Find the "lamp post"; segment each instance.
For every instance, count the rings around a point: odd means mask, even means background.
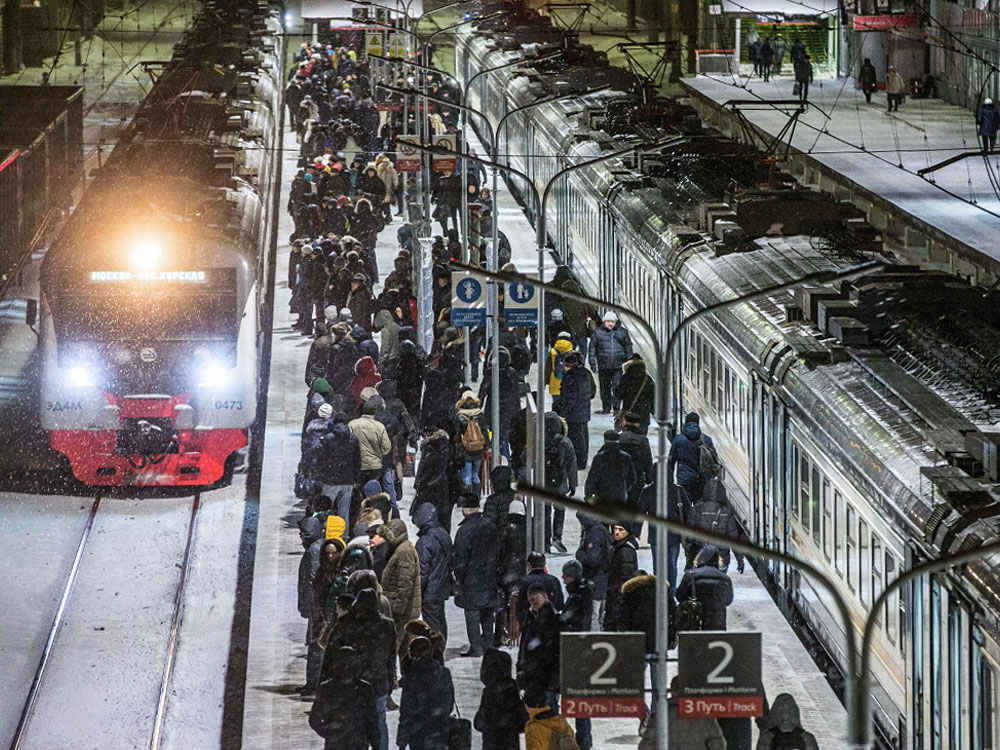
[[[671,389],[666,385],[674,348],[679,341],[681,332],[693,322],[716,311],[804,284],[843,281],[873,272],[884,267],[881,263],[868,263],[840,271],[822,271],[760,289],[701,308],[680,321],[670,336],[666,348],[661,348],[654,328],[643,318],[629,308],[582,294],[571,292],[543,283],[539,283],[518,274],[492,274],[497,280],[536,283],[541,294],[546,290],[565,298],[586,303],[595,303],[625,315],[637,323],[648,337],[653,348],[657,376],[654,380],[654,405],[657,427],[657,513],[663,517],[669,516],[667,457],[668,395]],[[666,615],[670,593],[667,572],[669,565],[669,552],[666,540],[661,540],[656,549],[656,617],[657,680],[661,688],[657,696],[657,710],[662,717],[666,716],[667,653],[669,637]],[[666,749],[668,741],[666,722],[657,722],[658,747]],[[855,673],[854,654],[848,651],[851,674]],[[535,479],[536,486],[543,487],[544,483]],[[542,369],[540,356],[538,367]]]

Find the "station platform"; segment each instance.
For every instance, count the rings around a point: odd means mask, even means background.
[[[305,620],[298,616],[296,605],[297,571],[302,550],[296,525],[305,504],[295,498],[291,488],[299,456],[301,422],[305,401],[304,368],[310,340],[292,330],[288,310],[289,290],[279,274],[275,308],[272,363],[254,575],[242,745],[247,750],[288,750],[320,746],[321,741],[308,726],[307,716],[311,703],[295,692],[305,678]],[[816,735],[823,750],[843,748],[846,714],[841,704],[749,565],[744,575],[733,574],[736,601],[729,610],[730,629],[763,631],[764,684],[770,700],[782,692],[792,692],[800,705],[804,727]],[[480,659],[459,657],[466,644],[463,613],[450,600],[446,606],[449,634],[446,663],[454,678],[458,706],[463,716],[471,719],[477,710],[482,688],[479,678]],[[503,183],[499,183],[499,224],[510,240],[515,266],[531,273],[537,266],[533,229]],[[606,719],[593,721],[594,748],[638,746],[638,722],[633,719]],[[548,556],[548,570],[559,577],[562,566],[574,553],[579,541],[579,523],[568,517],[563,540],[570,554]],[[398,217],[378,237],[377,253],[380,269],[388,268],[397,251],[395,235],[400,223]],[[590,424],[591,456],[601,445],[603,431],[612,427],[612,416],[595,414]],[[283,190],[287,193],[298,149],[292,134],[286,133]],[[286,268],[291,222],[285,215],[279,231],[278,269]],[[406,479],[400,506],[412,540],[417,537],[408,510],[413,497],[412,479]],[[645,540],[639,552],[640,568],[652,571],[651,552]],[[398,713],[388,713],[391,748],[394,742]],[[480,734],[473,732],[473,748],[480,748]],[[471,146],[484,153],[474,137]],[[548,259],[549,276],[556,265]],[[461,517],[456,509],[453,530]]]
[[[961,275],[974,275],[985,269],[994,276],[1000,268],[996,238],[1000,225],[1000,183],[997,179],[1000,153],[985,156],[980,153],[920,177],[918,172],[960,154],[980,151],[974,114],[969,110],[934,99],[907,99],[899,111],[888,112],[885,92],[876,92],[868,104],[853,78],[825,79],[818,76],[809,89],[808,105],[793,129],[783,130],[798,107],[789,101],[794,99],[792,77],[774,78],[767,83],[752,77],[715,74],[682,79],[681,84],[707,125],[738,138],[744,128],[740,117],[769,142],[778,136],[778,157],[789,147],[788,169],[806,185],[815,186],[863,208],[873,224],[910,259],[939,266]]]

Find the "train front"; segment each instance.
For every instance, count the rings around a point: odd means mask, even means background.
[[[150,222],[121,233],[77,235],[45,258],[40,305],[41,421],[52,448],[66,455],[78,480],[89,485],[145,486],[210,485],[229,478],[239,450],[245,448],[256,410],[256,314],[253,264],[222,235],[207,236],[178,224]]]

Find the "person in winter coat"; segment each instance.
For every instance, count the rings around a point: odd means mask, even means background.
[[[351,290],[347,297],[346,306],[351,310],[353,321],[367,329],[371,328],[371,312],[373,304],[373,299],[366,275],[362,273],[355,273],[351,279]]]
[[[576,743],[573,733],[566,720],[553,706],[553,702],[544,694],[537,691],[525,694],[525,702],[529,719],[525,726],[525,750],[547,750],[557,746],[562,750],[570,750],[580,747]]]
[[[350,387],[355,399],[356,406],[360,407],[363,402],[362,395],[362,391],[367,388],[375,388],[382,381],[382,377],[377,370],[373,358],[369,356],[363,356],[357,363],[355,367],[355,375]]]
[[[356,343],[350,333],[352,326],[346,323],[335,323],[332,330],[334,341],[329,350],[325,377],[331,388],[331,395],[327,398],[336,409],[348,410],[353,399],[353,395],[349,389],[354,376],[354,368],[360,356]]]
[[[377,165],[373,162],[369,162],[358,176],[355,186],[356,194],[363,195],[377,204],[380,204],[386,192],[386,186],[382,179],[377,175]]]
[[[480,670],[480,678],[484,688],[481,695],[480,705],[473,722],[474,728],[482,734],[482,750],[520,750],[519,734],[523,733],[528,716],[520,697],[516,682],[511,675],[512,661],[509,653],[496,649],[490,649],[485,652]]]
[[[668,704],[668,716],[669,746],[671,750],[726,750],[727,744],[717,719],[687,717],[681,720],[678,713],[679,680],[675,677],[671,683]],[[644,727],[639,745],[637,750],[656,750],[657,746],[656,734],[657,730],[655,714],[651,714]]]
[[[870,103],[872,93],[877,90],[877,75],[876,70],[869,58],[865,58],[864,62],[860,68],[858,78],[860,86],[866,98],[866,103]]]
[[[995,150],[997,134],[1000,129],[1000,112],[992,100],[986,97],[978,110],[976,120],[978,128],[977,131],[982,141],[984,154]]]
[[[645,634],[645,645],[647,657],[656,656],[656,596],[655,591],[656,577],[639,570],[636,574],[622,585],[616,622],[619,632],[640,632]],[[676,638],[673,631],[674,615],[674,602],[672,597],[668,597],[668,641],[672,644]],[[655,711],[657,688],[657,681],[655,660],[649,660],[651,683],[654,694],[651,709]]]
[[[887,73],[886,82],[886,89],[888,105],[888,111],[898,111],[899,107],[903,100],[905,89],[905,82],[901,75],[897,72],[894,66],[890,66]]]
[[[777,34],[771,44],[773,52],[773,73],[780,76],[786,49],[786,43],[781,34]]]
[[[364,484],[373,479],[381,481],[387,458],[391,456],[392,444],[385,426],[375,418],[378,405],[374,400],[370,400],[362,406],[362,416],[349,422],[348,426],[353,434],[358,438],[360,446],[361,462],[361,470],[358,482]]]
[[[679,603],[691,599],[696,599],[702,604],[702,630],[726,630],[726,609],[733,601],[733,585],[728,575],[719,568],[719,553],[716,547],[710,544],[703,547],[696,558],[694,569],[686,572],[677,589],[676,598]]]
[[[564,602],[563,590],[557,577],[546,572],[546,556],[540,552],[534,551],[527,555],[526,574],[521,580],[518,589],[516,616],[522,629],[526,623],[530,609],[528,590],[535,584],[541,585],[545,591],[547,598],[557,610],[562,610]]]
[[[388,748],[388,728],[386,722],[387,701],[395,681],[397,632],[392,619],[379,612],[379,596],[375,590],[367,588],[358,592],[343,623],[339,622],[324,655],[321,681],[335,677],[345,666],[340,658],[342,646],[351,646],[359,658],[362,678],[371,684],[374,690],[379,732],[379,747],[383,750]]]
[[[603,324],[595,330],[591,338],[591,345],[589,359],[591,370],[596,370],[599,376],[602,407],[602,413],[607,414],[620,408],[622,402],[614,396],[614,391],[623,374],[622,367],[633,355],[633,346],[629,332],[619,322],[616,313],[609,311],[604,315]]]
[[[555,697],[559,692],[559,662],[561,625],[558,613],[549,600],[544,586],[538,582],[528,587],[527,593],[529,610],[521,629],[517,667],[517,683],[526,694],[536,692],[545,694],[551,706],[555,701]]]
[[[568,353],[564,359],[565,369],[561,386],[560,401],[552,407],[567,423],[567,435],[573,444],[576,454],[578,470],[586,469],[589,455],[589,438],[588,425],[591,415],[590,403],[593,396],[590,373],[583,365],[579,354],[575,351]]]
[[[563,331],[558,334],[555,342],[549,350],[549,354],[545,364],[545,379],[548,385],[548,389],[554,403],[558,400],[561,390],[562,381],[565,371],[565,358],[574,348],[570,333]]]
[[[595,498],[600,502],[626,504],[637,481],[637,475],[631,456],[620,448],[619,434],[613,430],[607,430],[604,435],[604,444],[595,456],[585,483],[585,493],[587,498]]]
[[[453,567],[456,584],[455,604],[464,611],[469,647],[460,654],[464,657],[478,657],[494,645],[495,615],[498,588],[497,575],[499,556],[499,537],[497,527],[481,514],[477,496],[468,494],[462,496],[462,509],[463,519],[457,528],[453,550]]]
[[[388,378],[394,378],[400,355],[400,345],[398,335],[400,327],[389,310],[381,309],[375,313],[372,323],[374,331],[380,333],[380,352],[378,358],[378,369]]]
[[[578,477],[576,451],[568,436],[568,424],[554,412],[547,412],[545,416],[545,479],[547,488],[558,494],[569,496],[575,494],[578,484]],[[546,507],[545,530],[546,549],[552,554],[565,554],[567,550],[562,541],[565,519],[565,508]]]
[[[622,405],[622,409],[627,413],[634,413],[639,419],[640,434],[647,435],[655,400],[655,384],[649,375],[645,364],[640,355],[634,353],[631,358],[622,365],[622,374],[614,391],[615,399]]]
[[[730,502],[725,487],[717,477],[707,481],[700,501],[693,507],[690,519],[692,524],[705,530],[725,535],[733,539],[742,540],[748,539],[735,515],[735,511]],[[693,561],[702,547],[701,543],[690,539],[686,546],[687,561]],[[731,559],[729,547],[718,549],[720,557],[720,566],[723,571],[728,571]],[[741,575],[745,569],[745,559],[742,553],[736,552],[737,570]],[[686,569],[691,569],[689,564]]]
[[[361,504],[362,515],[367,511],[376,511],[383,522],[387,522],[393,518],[398,517],[398,510],[392,502],[388,493],[384,492],[381,483],[377,480],[369,480],[363,487],[364,498]]]
[[[628,505],[632,508],[637,508],[642,489],[652,480],[653,467],[652,454],[648,438],[642,432],[639,415],[628,411],[624,416],[624,424],[619,437],[619,447],[631,457],[636,473],[636,481],[631,487],[628,497]],[[630,527],[637,538],[641,537],[642,522],[631,522]]]
[[[507,465],[499,465],[492,468],[490,475],[491,485],[493,491],[487,498],[483,507],[483,516],[494,524],[498,529],[502,529],[507,515],[510,503],[514,501],[516,493],[511,485],[512,479],[511,467]]]
[[[561,632],[585,632],[589,630],[592,621],[593,601],[593,585],[583,577],[582,566],[577,560],[571,559],[565,563],[562,569],[562,576],[567,592],[566,602],[560,613]],[[590,718],[576,718],[575,723],[576,739],[581,750],[590,750],[593,744],[591,722]]]
[[[638,541],[627,526],[621,525],[613,525],[612,530],[613,539],[610,562],[608,568],[608,590],[605,609],[604,626],[605,631],[619,631],[618,622],[621,608],[622,586],[638,572]]]
[[[383,215],[387,224],[392,222],[392,207],[396,198],[395,193],[398,180],[396,170],[390,159],[383,153],[377,156],[375,160],[376,170],[377,175],[384,185],[384,191],[380,203]]]
[[[807,53],[803,58],[793,61],[793,66],[795,81],[799,88],[799,100],[804,102],[807,101],[809,85],[813,82],[814,70],[810,57]]]
[[[454,702],[454,687],[450,671],[433,657],[433,645],[427,637],[419,636],[410,643],[407,656],[407,666],[399,682],[402,689],[399,711],[400,711],[396,742],[399,750],[444,750],[448,749],[449,721]]]
[[[414,342],[400,338],[400,355],[398,364],[396,368],[396,380],[399,397],[405,405],[407,410],[414,419],[423,425],[423,419],[420,409],[424,380],[425,366],[418,354],[417,348]]]
[[[466,391],[456,405],[456,416],[455,420],[456,432],[459,437],[464,460],[461,471],[463,487],[465,491],[474,493],[477,497],[481,492],[480,472],[487,440],[488,430],[486,419],[482,412],[479,400],[472,391]]]
[[[794,697],[786,692],[776,697],[773,703],[760,721],[761,730],[755,750],[776,750],[780,748],[801,748],[805,750],[818,750],[818,744],[814,735],[802,728],[800,712]]]
[[[421,598],[421,610],[423,619],[433,630],[441,633],[447,641],[447,623],[445,615],[445,603],[451,594],[452,554],[452,539],[438,521],[437,511],[433,503],[425,503],[418,508],[413,517],[413,521],[418,529],[418,539],[415,545],[420,564]]]
[[[353,487],[359,481],[362,465],[360,445],[358,438],[354,435],[346,422],[346,416],[339,411],[331,420],[329,428],[322,437],[316,463],[308,469],[309,476],[321,484],[321,493],[330,499],[334,513],[349,523]]]
[[[403,626],[411,620],[419,618],[421,606],[421,588],[419,556],[409,539],[406,524],[400,519],[394,519],[378,528],[376,535],[388,545],[390,551],[387,563],[380,580],[384,594],[390,603],[393,619],[398,632],[402,632]]]
[[[500,368],[498,375],[499,391],[499,449],[502,456],[511,459],[509,440],[512,421],[518,409],[520,399],[518,394],[516,373],[510,366],[510,356],[508,350],[499,346]],[[479,394],[483,414],[487,416],[488,420],[492,420],[492,359],[485,366]]]
[[[360,325],[356,325],[352,330],[352,336],[358,345],[359,351],[362,356],[368,356],[377,364],[380,360],[379,347],[372,338],[372,334]]]
[[[298,573],[298,595],[297,606],[300,616],[308,620],[306,643],[312,653],[314,642],[320,633],[314,631],[313,610],[314,612],[313,584],[320,565],[320,554],[325,532],[324,525],[318,518],[305,518],[300,524],[300,538],[304,551],[300,561]],[[319,675],[319,661],[315,659],[307,660],[306,684],[299,690],[304,694],[311,694],[315,689],[316,681]]]
[[[591,332],[591,321],[596,319],[596,311],[591,305],[564,297],[560,302],[563,312],[565,327],[575,338],[582,358],[586,359],[588,354]],[[561,283],[561,288],[568,292],[582,294],[581,288],[575,279],[569,278]]]
[[[508,507],[503,520],[499,527],[500,547],[498,574],[498,583],[501,595],[497,610],[496,635],[495,642],[508,644],[511,636],[510,615],[513,607],[517,607],[517,593],[525,568],[526,532],[526,510],[523,502],[519,500],[512,500]]]
[[[581,537],[575,557],[582,565],[584,577],[593,582],[595,606],[594,617],[591,630],[596,631],[600,630],[605,608],[605,602],[607,597],[608,577],[606,562],[610,555],[611,539],[607,528],[600,520],[581,511],[577,511],[576,515],[581,527]]]
[[[385,750],[380,732],[375,691],[371,683],[362,678],[362,663],[356,651],[348,646],[337,649],[335,656],[338,666],[337,670],[321,683],[309,717],[310,726],[323,737],[325,750]]]
[[[700,499],[701,490],[708,477],[702,477],[700,471],[700,450],[702,443],[702,435],[700,427],[700,419],[697,413],[691,412],[686,416],[684,425],[672,442],[668,457],[668,475],[683,497],[684,504],[691,506]]]
[[[446,532],[450,532],[453,503],[451,496],[451,476],[454,471],[452,447],[447,432],[436,428],[424,428],[420,454],[420,461],[417,467],[414,485],[415,497],[411,510],[415,513],[417,508],[424,503],[432,503],[437,511],[438,519]]]

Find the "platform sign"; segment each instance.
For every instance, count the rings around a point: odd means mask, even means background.
[[[702,631],[679,633],[678,676],[682,689],[678,704],[678,715],[682,718],[743,718],[763,716],[763,690],[761,678],[761,634],[757,632],[745,632]]]
[[[433,157],[433,169],[438,172],[445,171],[455,172],[457,167],[455,156],[440,156],[435,154]],[[433,145],[438,148],[446,149],[453,152],[457,150],[457,138],[456,134],[433,135],[432,140]]]
[[[383,56],[383,33],[379,31],[368,31],[365,35],[365,51],[366,55],[372,55]]]
[[[486,282],[484,278],[467,272],[452,272],[452,302],[451,321],[452,325],[460,327],[468,326],[473,327],[486,326]]]
[[[538,297],[536,287],[532,284],[520,282],[511,282],[506,285],[504,304],[504,322],[507,327],[532,327],[537,326],[538,318]]]
[[[644,682],[645,670],[646,636],[642,633],[564,633],[560,635],[560,661],[561,713],[566,716],[581,718],[611,718],[616,717],[641,718],[645,715]]]
[[[412,144],[419,144],[419,138],[415,135],[401,135],[397,137],[397,158],[396,169],[401,172],[420,172],[421,152]]]

